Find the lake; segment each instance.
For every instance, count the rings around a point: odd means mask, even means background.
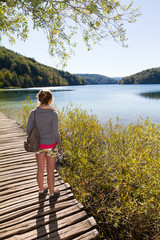
[[[70,102],[81,105],[82,108],[88,110],[89,113],[91,111],[97,115],[99,119],[102,124],[106,123],[111,117],[115,123],[117,115],[121,119],[121,123],[124,125],[131,123],[137,123],[138,117],[139,115],[145,120],[148,116],[153,121],[151,122],[160,123],[160,84],[155,85],[95,85],[73,86],[68,86],[52,87],[48,88],[54,93],[56,107],[60,109],[65,106]],[[21,102],[25,100],[28,96],[32,97],[34,102],[37,101],[36,96],[37,92],[42,88],[29,88],[27,89],[20,89],[0,90],[0,111],[5,112],[6,114],[14,119],[16,119],[17,114],[21,106]]]

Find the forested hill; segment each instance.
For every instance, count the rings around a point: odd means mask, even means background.
[[[123,84],[160,84],[160,68],[151,68],[153,69],[148,69],[133,75],[126,77],[122,78],[122,80],[118,83]]]
[[[56,68],[49,67],[39,63],[32,58],[28,58],[21,55],[5,48],[4,47],[0,47],[0,88],[13,87],[19,87],[23,88],[28,87],[37,87],[67,85],[77,85],[84,84],[84,81],[76,76],[67,72],[55,69]]]
[[[112,78],[105,76],[97,74],[74,74],[77,76],[81,78],[85,81],[86,84],[117,84],[118,82],[118,81]]]

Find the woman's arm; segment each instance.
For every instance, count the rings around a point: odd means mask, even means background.
[[[32,129],[34,125],[34,111],[31,111],[31,112],[29,116],[26,128],[26,132],[28,136],[30,134]]]
[[[60,135],[58,129],[58,114],[55,112],[53,116],[53,122],[52,127],[55,138],[58,145],[62,144],[61,143]]]

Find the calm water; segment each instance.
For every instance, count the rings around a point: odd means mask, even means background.
[[[121,120],[122,124],[126,125],[131,122],[136,123],[139,115],[140,116],[145,119],[148,117],[155,123],[160,123],[160,116],[159,112],[160,106],[160,84],[158,85],[98,85],[76,86],[72,86],[56,87],[48,88],[52,91],[55,98],[55,103],[59,109],[71,102],[78,104],[80,104],[82,108],[97,114],[99,119],[101,123],[106,123],[111,117],[115,122],[117,115]],[[21,102],[25,100],[29,96],[33,97],[33,101],[37,101],[36,95],[40,88],[31,89],[9,90],[0,90],[0,111],[7,113],[7,115],[15,119],[18,112],[21,106]]]

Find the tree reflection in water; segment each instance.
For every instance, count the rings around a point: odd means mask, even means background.
[[[160,99],[160,92],[158,91],[156,92],[149,92],[141,93],[140,95],[143,97],[151,99]]]

